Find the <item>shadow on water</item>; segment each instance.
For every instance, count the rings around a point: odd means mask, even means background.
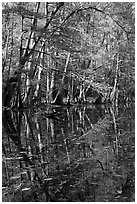
[[[60,108],[62,107],[41,107],[35,110],[17,111],[7,110],[3,111],[3,140],[2,144],[3,150],[2,180],[3,188],[3,202],[45,202],[43,201],[67,202],[134,202],[134,190],[134,156],[134,144],[135,135],[134,104],[128,108],[122,105],[117,108],[100,106],[78,107]]]

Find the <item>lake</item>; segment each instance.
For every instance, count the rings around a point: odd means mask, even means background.
[[[93,202],[135,202],[135,190],[135,105],[131,103],[127,105],[122,104],[117,107],[107,106],[71,106],[73,107],[45,106],[37,107],[21,111],[17,110],[4,110],[2,115],[3,119],[2,152],[2,196],[3,202]]]

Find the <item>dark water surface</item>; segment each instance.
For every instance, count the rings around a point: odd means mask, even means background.
[[[64,108],[56,107],[41,107],[33,109],[29,109],[24,111],[13,111],[9,110],[3,111],[3,138],[2,142],[3,154],[2,176],[3,196],[3,202],[43,202],[47,201],[52,202],[128,202],[134,202],[134,194],[135,177],[134,173],[135,167],[135,154],[134,150],[135,144],[135,114],[134,103],[127,107],[122,104],[117,108],[101,106],[75,107]],[[55,114],[50,115],[51,112]]]

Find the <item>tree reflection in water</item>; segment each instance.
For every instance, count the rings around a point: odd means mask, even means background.
[[[3,181],[3,202],[42,202],[46,201],[69,202],[127,202],[134,201],[134,115],[134,107],[124,107],[123,105],[115,109],[111,107],[98,106],[61,108],[62,107],[42,107],[37,110],[27,110],[22,112],[9,110],[3,112],[3,167],[2,171]],[[54,113],[52,118],[48,117],[50,112]]]

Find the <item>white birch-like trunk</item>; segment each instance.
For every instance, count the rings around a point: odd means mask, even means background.
[[[53,99],[52,95],[55,81],[54,82],[55,78],[55,71],[53,71],[51,75],[50,89],[49,96],[49,101],[50,103],[54,100]]]

